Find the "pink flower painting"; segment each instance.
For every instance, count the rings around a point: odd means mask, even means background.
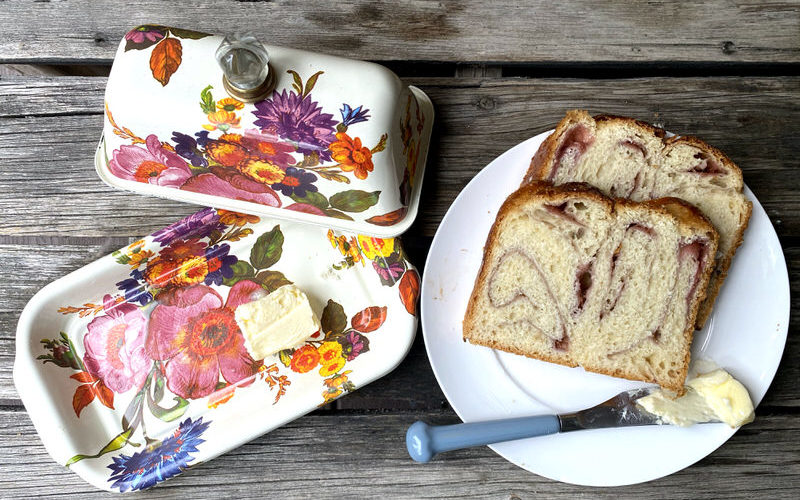
[[[133,388],[142,387],[152,362],[144,350],[147,320],[138,307],[129,303],[116,304],[109,294],[104,297],[104,315],[97,317],[88,324],[88,332],[83,339],[86,351],[84,362],[87,372],[102,380],[105,385],[116,393],[121,393]]]
[[[252,202],[275,207],[281,206],[280,199],[273,189],[268,186],[225,168],[217,167],[212,167],[211,173],[203,173],[188,180],[180,189],[200,193],[204,193],[233,199]]]
[[[191,171],[184,159],[175,153],[164,148],[156,136],[151,134],[145,140],[146,149],[135,145],[123,145],[113,152],[113,156],[108,165],[111,172],[119,178],[162,186],[179,187],[192,176]]]
[[[160,27],[144,25],[143,26],[139,26],[131,30],[125,35],[125,39],[136,44],[141,44],[149,42],[154,43],[159,41],[164,38],[164,31]]]
[[[204,284],[177,289],[167,294],[151,314],[146,349],[151,358],[164,362],[168,389],[174,393],[186,399],[204,398],[214,392],[221,375],[224,380],[232,384],[251,378],[257,373],[263,362],[253,360],[245,348],[242,334],[235,320],[234,311],[239,302],[224,304],[220,294]],[[233,297],[241,296],[235,285],[230,292]],[[250,285],[239,282],[239,289]],[[252,380],[238,385],[248,385]]]

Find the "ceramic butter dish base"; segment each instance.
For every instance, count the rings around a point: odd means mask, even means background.
[[[140,490],[233,448],[383,376],[401,362],[410,347],[415,333],[419,274],[406,259],[399,241],[337,232],[333,230],[208,208],[51,283],[33,297],[22,313],[18,326],[14,380],[23,402],[50,455],[96,486],[114,491]],[[304,291],[322,326],[301,344],[258,360],[250,356],[235,318],[237,308],[291,282]]]

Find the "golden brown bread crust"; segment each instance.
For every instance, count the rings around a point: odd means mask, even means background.
[[[580,366],[576,363],[570,363],[560,359],[542,355],[543,356],[534,357],[525,352],[510,346],[502,346],[491,340],[484,342],[480,340],[463,338],[470,341],[469,342],[474,345],[479,345],[526,357],[573,368]],[[628,378],[623,375],[617,375],[609,373],[603,373],[603,374],[621,378]]]
[[[732,260],[734,254],[743,241],[743,235],[749,223],[752,212],[752,203],[748,201],[746,216],[735,236],[735,241],[730,250],[719,259],[721,264],[718,268],[717,277],[712,286],[709,287],[706,294],[710,299],[702,304],[697,316],[695,327],[701,329],[711,314],[715,300],[724,281],[727,276]]]
[[[468,340],[474,345],[479,345],[526,357],[573,368],[580,366],[576,363],[565,362],[557,358],[552,358],[544,355],[535,357],[523,351],[507,346],[501,346],[492,341],[485,342],[477,340]],[[626,373],[620,370],[594,370],[585,368],[586,371],[614,377],[656,384],[659,383],[654,379],[644,380],[641,378],[632,378]],[[669,385],[661,386],[665,389],[675,392],[677,396],[682,396],[685,392],[685,385]],[[685,380],[691,356],[687,354],[682,366],[683,379]],[[688,340],[691,341],[694,329],[690,327],[690,331]]]
[[[702,231],[714,234],[713,238],[718,240],[718,235],[716,230],[713,225],[702,212],[698,208],[682,199],[674,197],[665,197],[641,202],[641,204],[655,208],[662,209],[672,215],[683,223]],[[633,204],[638,203],[625,199],[617,199],[617,203],[626,202]]]
[[[666,131],[649,123],[640,120],[622,116],[609,114],[601,114],[593,116],[594,122],[612,122],[616,121],[627,124],[634,124],[644,129],[658,137],[663,139],[666,135]]]
[[[572,194],[580,194],[593,198],[599,202],[610,203],[610,200],[597,189],[585,183],[569,183],[556,187],[551,183],[543,181],[536,181],[521,187],[516,191],[508,196],[499,210],[495,221],[491,228],[484,247],[483,260],[470,297],[464,319],[462,323],[462,339],[473,344],[480,345],[528,357],[533,357],[529,354],[513,348],[500,346],[493,342],[483,342],[470,337],[466,334],[473,330],[474,319],[473,313],[476,309],[476,302],[478,298],[479,290],[483,289],[489,270],[490,254],[502,222],[507,216],[531,197],[538,196],[552,202]],[[557,358],[542,356],[535,359],[571,367],[576,367],[578,363],[569,363]]]
[[[715,300],[726,277],[736,251],[743,241],[743,235],[748,225],[752,212],[752,203],[748,200],[746,204],[746,213],[737,230],[734,243],[727,253],[719,258],[717,277],[707,291],[707,295],[710,299],[702,303],[696,319],[696,328],[701,329],[711,314]],[[743,192],[743,177],[740,168],[720,150],[700,139],[693,136],[674,136],[667,139],[665,144],[669,145],[686,144],[708,152],[736,177],[741,192]]]
[[[680,136],[676,135],[665,139],[664,144],[666,146],[675,145],[683,143],[708,152],[716,159],[718,160],[736,177],[738,185],[743,185],[743,178],[742,173],[738,166],[723,152],[717,148],[709,144],[701,139],[694,136]]]
[[[574,123],[585,123],[590,122],[591,116],[585,110],[568,110],[566,115],[559,123],[553,133],[548,136],[540,146],[531,161],[530,167],[523,180],[522,185],[539,180],[548,181],[551,173],[546,169],[548,165],[552,164],[552,160],[556,153],[558,145],[562,136]]]
[[[554,159],[563,135],[577,122],[590,127],[596,127],[597,123],[614,122],[637,126],[661,139],[664,147],[686,144],[707,152],[723,165],[735,178],[739,193],[743,193],[743,178],[741,170],[726,154],[717,148],[694,136],[678,136],[666,137],[666,130],[643,121],[631,118],[608,114],[602,114],[592,117],[586,110],[569,110],[551,135],[547,137],[535,154],[521,184],[542,180],[551,180],[553,172],[549,167],[554,164]],[[696,318],[695,327],[700,330],[705,324],[712,311],[715,300],[726,277],[734,254],[743,241],[743,235],[748,225],[752,210],[752,203],[747,201],[746,213],[737,230],[734,243],[730,249],[718,259],[718,264],[715,268],[716,278],[710,285],[706,293],[707,299],[701,304]]]
[[[696,207],[678,198],[662,198],[639,203],[621,198],[610,198],[594,187],[586,183],[568,183],[556,186],[546,181],[535,181],[522,186],[505,200],[488,235],[484,249],[483,260],[472,291],[462,325],[462,335],[464,340],[474,344],[483,346],[570,367],[577,367],[577,363],[545,355],[535,356],[510,346],[502,346],[491,340],[484,341],[469,336],[474,324],[474,313],[480,290],[484,289],[488,276],[492,250],[500,227],[507,216],[534,197],[542,198],[546,202],[560,202],[578,195],[605,204],[611,212],[618,206],[645,206],[651,209],[673,217],[682,223],[706,233],[710,246],[709,255],[715,255],[719,236],[709,220]],[[690,318],[696,318],[699,308],[706,296],[706,292],[713,267],[708,266],[698,282],[698,292],[689,309]],[[631,380],[641,380],[619,370],[592,369],[583,367],[588,371]],[[682,362],[679,379],[684,381],[688,372],[690,360],[690,349],[688,349]],[[694,330],[694,322],[687,321],[684,337],[688,346],[691,346]],[[663,387],[682,395],[686,389],[682,384]],[[643,380],[652,383],[658,383],[655,379]]]
[[[507,197],[500,209],[492,226],[483,249],[484,251],[481,267],[475,281],[462,325],[462,332],[472,331],[473,319],[472,312],[476,309],[475,304],[478,298],[477,291],[482,288],[487,276],[488,271],[489,253],[493,247],[501,223],[509,213],[516,209],[531,196],[540,196],[552,201],[556,198],[560,198],[569,193],[580,193],[602,202],[610,200],[597,189],[585,183],[569,183],[556,187],[552,183],[541,181],[536,181],[521,187],[516,191]],[[468,340],[464,334],[464,340]]]

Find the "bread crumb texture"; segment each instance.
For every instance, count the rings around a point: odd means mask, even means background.
[[[688,368],[690,347],[698,305],[703,300],[717,246],[717,232],[701,215],[680,200],[659,200],[642,203],[610,199],[589,186],[572,184],[558,187],[538,181],[522,187],[507,199],[498,214],[487,241],[483,261],[464,320],[464,338],[471,342],[535,358],[615,376],[654,383],[681,392]]]

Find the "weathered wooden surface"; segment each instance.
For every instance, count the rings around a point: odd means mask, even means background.
[[[17,243],[0,243],[0,254],[5,264],[0,268],[0,283],[5,283],[4,292],[0,297],[0,405],[20,405],[11,379],[16,323],[21,310],[33,294],[48,283],[130,242],[131,238],[72,238],[48,237],[35,239],[27,238]],[[386,377],[336,402],[336,408],[370,410],[389,410],[436,409],[446,406],[446,400],[437,385],[426,356],[420,333],[409,355],[400,367]],[[800,336],[790,334],[798,330],[797,320],[793,320],[782,363],[774,381],[762,404],[766,407],[800,408],[800,361],[797,356],[800,351]],[[793,296],[800,296],[800,247],[794,246],[785,249]],[[424,246],[430,243],[430,238],[417,239],[406,237],[411,260],[422,267],[426,254]],[[791,318],[800,318],[800,301],[794,301]]]
[[[426,355],[421,332],[405,361],[392,373],[336,402],[141,495],[150,498],[277,496],[283,498],[443,497],[458,498],[795,498],[800,488],[800,387],[800,195],[800,77],[796,76],[800,61],[800,2],[620,2],[404,1],[381,4],[364,0],[320,3],[209,0],[204,2],[142,0],[132,3],[80,0],[40,1],[0,0],[0,62],[14,63],[0,68],[0,207],[5,217],[0,229],[0,498],[64,495],[78,498],[107,496],[48,458],[11,381],[16,323],[23,305],[45,284],[197,209],[188,205],[116,191],[105,186],[94,173],[93,152],[101,131],[105,78],[62,75],[104,75],[123,32],[138,23],[155,22],[222,33],[251,28],[268,43],[386,62],[431,96],[437,114],[420,215],[403,239],[412,260],[422,269],[432,236],[452,200],[483,166],[513,145],[552,127],[569,107],[636,116],[678,133],[698,135],[727,152],[743,169],[746,181],[767,210],[784,247],[794,300],[788,341],[777,376],[757,411],[756,421],[698,464],[652,483],[621,488],[595,489],[562,484],[525,472],[484,448],[455,452],[426,465],[414,464],[407,456],[402,441],[407,426],[418,418],[441,424],[458,421],[437,384]],[[608,68],[622,68],[628,78],[617,78]]]
[[[193,210],[185,205],[118,192],[105,187],[94,174],[90,156],[101,125],[103,78],[9,78],[0,82],[0,190],[8,224],[0,229],[0,253],[5,263],[0,269],[4,292],[0,298],[0,404],[8,405],[6,436],[0,435],[0,446],[26,450],[24,461],[15,453],[5,455],[13,467],[4,467],[8,493],[15,496],[46,486],[51,492],[95,493],[78,478],[47,459],[24,414],[10,380],[15,323],[22,306],[41,286]],[[798,134],[797,78],[740,79],[733,78],[602,81],[481,79],[423,79],[411,82],[422,86],[432,97],[438,109],[437,144],[430,159],[423,214],[406,239],[416,262],[422,263],[433,231],[455,195],[483,165],[512,145],[551,126],[565,107],[575,106],[645,117],[669,128],[699,134],[727,151],[743,167],[747,181],[768,208],[784,241],[793,284],[800,272],[796,189],[792,173],[796,165],[796,144],[788,139]],[[427,467],[415,466],[405,456],[399,438],[410,421],[425,415],[443,421],[454,420],[430,370],[420,337],[403,365],[387,377],[335,403],[339,411],[389,411],[388,415],[309,416],[151,492],[155,497],[190,494],[209,484],[224,485],[226,493],[236,496],[259,484],[273,484],[289,476],[302,483],[286,490],[287,495],[301,495],[308,491],[292,468],[313,458],[286,450],[286,440],[298,433],[319,441],[338,425],[362,432],[387,432],[368,441],[380,447],[381,462],[368,458],[362,438],[346,436],[343,467],[358,471],[359,484],[371,478],[371,492],[391,494],[416,484],[420,494],[435,495],[444,482],[456,496],[521,495],[543,490],[568,496],[584,491],[578,487],[548,487],[553,483],[516,469],[486,450],[466,451]],[[781,368],[759,411],[757,423],[741,432],[718,452],[691,469],[657,482],[660,496],[671,490],[677,496],[701,474],[715,473],[732,480],[721,492],[716,481],[708,490],[692,490],[696,499],[740,491],[742,478],[774,471],[774,463],[743,458],[755,446],[794,462],[782,476],[788,485],[797,484],[797,451],[789,445],[799,437],[794,416],[800,400],[796,382],[800,373],[796,359],[800,344],[791,334]],[[13,478],[35,466],[38,482],[21,484]],[[265,477],[241,472],[243,467],[281,472]],[[626,489],[631,496],[642,496],[647,485]],[[670,103],[669,94],[684,96],[683,106]],[[321,483],[333,485],[340,476],[331,473]],[[788,486],[773,484],[777,497]],[[279,452],[298,462],[282,462]],[[721,110],[732,99],[736,104],[733,109]],[[357,495],[360,490],[350,484],[347,491]],[[416,411],[403,418],[396,411]],[[418,413],[444,408],[439,414]],[[365,468],[363,459],[375,464]]]
[[[457,423],[458,419],[448,411],[399,411],[391,413],[364,413],[310,414],[245,445],[235,451],[198,466],[158,487],[139,494],[141,498],[244,498],[268,496],[278,498],[391,498],[548,498],[571,499],[577,498],[694,499],[750,498],[755,483],[763,498],[792,498],[796,496],[800,470],[797,461],[786,463],[786,457],[796,456],[796,444],[800,436],[800,426],[796,417],[782,414],[760,414],[754,423],[742,429],[717,451],[690,468],[651,483],[609,489],[589,488],[559,483],[529,473],[505,461],[486,447],[454,452],[425,465],[412,462],[405,453],[402,430],[419,418],[437,424]],[[25,412],[0,410],[0,491],[4,498],[28,498],[30,494],[69,494],[76,498],[99,498],[112,496],[93,488],[51,460],[39,443],[32,425]],[[770,450],[754,454],[753,449]]]
[[[662,78],[603,80],[491,78],[417,78],[405,80],[426,90],[437,108],[437,124],[423,194],[423,207],[414,230],[431,237],[455,196],[480,169],[504,151],[527,138],[552,128],[567,108],[575,108],[640,117],[678,133],[698,135],[726,152],[744,171],[746,180],[784,236],[800,237],[800,219],[788,216],[800,211],[800,197],[796,196],[796,169],[800,163],[795,143],[800,135],[800,77],[758,78],[723,77],[715,78]],[[0,80],[0,156],[8,163],[0,172],[0,192],[12,194],[0,199],[0,210],[10,216],[0,228],[0,234],[26,235],[137,236],[156,230],[197,209],[189,205],[121,192],[103,185],[93,167],[94,148],[101,134],[104,78],[59,77],[55,78],[9,78]]]
[[[404,239],[414,261],[423,265],[430,239],[447,208],[463,186],[489,161],[521,140],[552,127],[566,108],[577,107],[641,117],[676,131],[697,134],[726,151],[744,170],[746,180],[765,206],[783,240],[795,297],[800,273],[800,224],[796,177],[800,108],[800,78],[675,78],[608,80],[536,80],[503,78],[477,70],[459,78],[418,78],[407,81],[423,88],[432,98],[438,111],[435,144],[430,157],[421,217]],[[9,465],[0,483],[10,495],[25,495],[34,488],[49,487],[51,492],[98,494],[77,477],[47,459],[20,405],[10,377],[14,353],[14,330],[20,309],[36,291],[47,283],[196,209],[184,204],[119,192],[103,185],[94,172],[91,155],[101,127],[104,78],[34,76],[0,79],[0,192],[5,193],[0,202],[7,222],[0,230],[0,279],[5,291],[0,297],[0,405],[7,407],[0,445],[27,452],[6,454]],[[304,496],[310,477],[292,472],[303,462],[325,463],[322,457],[300,453],[296,434],[321,443],[332,429],[345,428],[345,448],[336,451],[341,468],[352,470],[358,484],[370,483],[370,493],[395,494],[415,486],[420,495],[523,497],[538,491],[570,498],[588,490],[560,485],[516,469],[486,449],[458,453],[429,466],[416,466],[405,457],[400,438],[410,421],[422,417],[446,423],[455,419],[430,369],[420,334],[407,360],[388,376],[335,403],[328,413],[306,417],[148,493],[155,497],[194,494],[209,485],[221,485],[226,495],[238,496],[258,485],[274,485],[283,479],[293,478],[286,495]],[[781,473],[782,482],[761,482],[758,487],[781,497],[798,485],[798,453],[791,443],[798,440],[797,420],[800,340],[791,332],[781,368],[758,412],[758,420],[697,466],[657,482],[659,495],[681,496],[690,485],[693,497],[735,496],[755,476]],[[332,492],[367,493],[350,483],[344,491],[334,486],[341,476],[331,471],[320,479]],[[655,491],[645,484],[620,490],[632,497],[642,497]],[[35,466],[37,482],[21,484],[14,477]],[[717,473],[721,479],[701,486],[698,478]],[[271,471],[263,477],[246,471],[254,469]],[[769,450],[753,459],[752,449]],[[370,458],[375,445],[382,460]],[[800,303],[795,301],[792,313],[800,313]]]
[[[204,2],[144,0],[123,3],[107,0],[72,0],[33,2],[29,0],[7,0],[0,3],[4,34],[0,39],[0,62],[109,62],[122,35],[136,24],[155,23],[223,33],[249,29],[269,43],[370,60],[552,62],[719,62],[794,63],[800,61],[800,9],[797,2],[741,2],[726,0],[698,2],[650,1],[644,2],[583,0],[571,2],[532,1],[405,1],[380,3],[367,0],[328,2],[288,2],[209,0]]]

